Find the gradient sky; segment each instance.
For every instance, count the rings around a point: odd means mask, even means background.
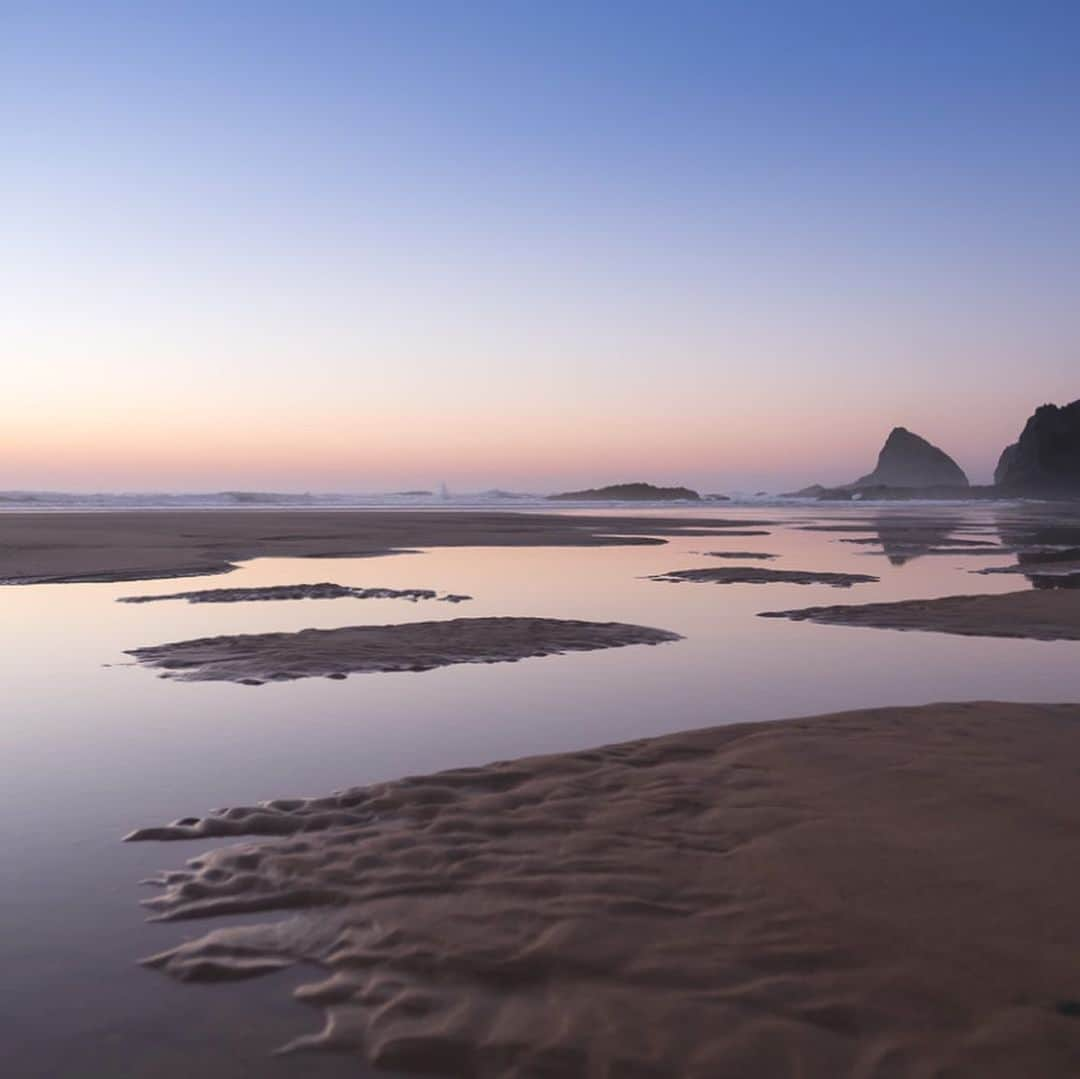
[[[904,424],[942,446],[982,482],[1036,404],[1080,398],[1080,4],[1068,0],[744,3],[502,1],[61,3],[0,1],[0,217],[4,247],[0,268],[0,488],[373,490],[438,484],[539,490],[643,478],[719,490],[848,480],[869,469],[890,426]]]

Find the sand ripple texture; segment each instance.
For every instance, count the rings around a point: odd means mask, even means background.
[[[483,662],[510,662],[526,658],[639,644],[653,645],[681,639],[677,633],[624,623],[518,617],[490,617],[288,632],[218,636],[137,648],[127,652],[143,664],[163,671],[162,677],[191,681],[228,681],[251,685],[313,677],[344,678],[350,673],[421,671],[462,663]]]
[[[130,839],[265,835],[277,838],[220,848],[150,882],[163,890],[146,904],[159,919],[192,919],[261,911],[287,913],[262,925],[224,926],[145,962],[179,980],[212,981],[259,976],[298,962],[317,964],[324,974],[294,995],[325,1012],[324,1028],[283,1047],[352,1053],[382,1067],[453,1077],[558,1077],[562,1079],[893,1079],[936,1076],[1049,1079],[1080,1074],[1080,877],[1074,843],[1080,831],[1080,706],[978,703],[878,710],[768,724],[741,725],[408,779],[319,798],[265,803],[137,832]]]

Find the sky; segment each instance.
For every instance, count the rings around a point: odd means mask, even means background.
[[[1080,7],[1070,0],[849,2],[504,0],[106,3],[0,2],[0,489],[372,491],[438,485],[542,491],[639,479],[719,491],[847,481],[869,470],[890,427],[903,424],[941,446],[982,483],[1036,405],[1080,398]]]

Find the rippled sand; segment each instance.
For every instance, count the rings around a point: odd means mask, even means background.
[[[490,617],[260,634],[224,635],[132,649],[127,652],[144,665],[164,671],[162,677],[191,681],[229,681],[252,685],[310,677],[344,678],[350,673],[422,671],[460,663],[513,661],[531,657],[640,644],[657,644],[681,639],[677,633],[623,623],[520,617]]]
[[[1080,1075],[1080,865],[1074,853],[1079,827],[1080,706],[977,703],[873,710],[767,724],[737,725],[403,780],[318,798],[271,802],[132,833],[131,840],[267,835],[273,839],[221,848],[155,880],[163,892],[147,904],[158,919],[190,919],[259,911],[289,913],[285,920],[221,928],[147,961],[182,980],[203,981],[259,976],[301,961],[319,964],[325,975],[295,994],[325,1011],[325,1027],[287,1047],[337,1050],[386,1066],[448,1076],[800,1077],[804,1079],[872,1079],[940,1075],[1005,1079]]]

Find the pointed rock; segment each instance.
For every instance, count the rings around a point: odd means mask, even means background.
[[[873,472],[854,481],[853,487],[885,486],[892,487],[968,486],[969,482],[964,472],[948,454],[924,439],[902,427],[897,427],[892,430],[880,452],[876,468]]]

